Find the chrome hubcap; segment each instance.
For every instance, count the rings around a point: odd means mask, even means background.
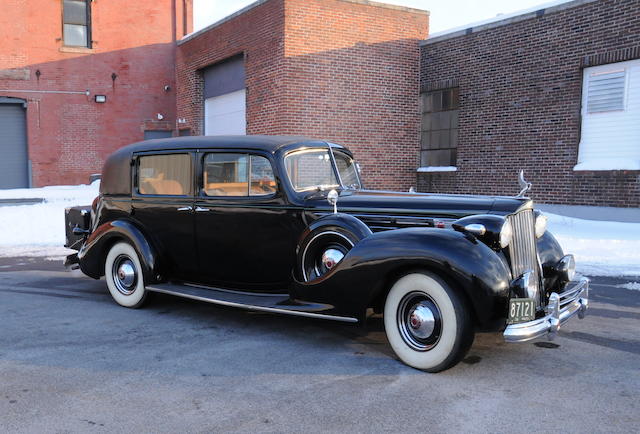
[[[135,266],[132,260],[127,256],[121,255],[114,260],[113,271],[113,280],[118,291],[125,295],[129,295],[133,293],[136,287],[138,278]]]
[[[440,337],[442,326],[441,314],[438,307],[432,299],[425,293],[418,291],[414,291],[404,296],[399,305],[397,313],[397,322],[400,333],[404,341],[412,348],[418,351],[427,351],[436,345]]]
[[[330,248],[325,251],[322,256],[322,263],[327,270],[330,270],[345,257],[344,253],[336,249]]]
[[[420,302],[413,307],[409,314],[409,323],[411,332],[416,336],[423,339],[429,337],[433,332],[435,325],[435,319],[432,311],[429,305],[424,302]]]

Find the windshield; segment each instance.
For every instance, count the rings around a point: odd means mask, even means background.
[[[345,153],[334,151],[334,155],[342,184],[337,179],[332,162],[331,154],[328,149],[309,149],[293,152],[286,156],[284,160],[287,173],[293,187],[296,191],[317,190],[324,190],[339,187],[354,189],[360,188],[360,184],[354,160]]]
[[[361,185],[357,170],[357,163],[348,155],[339,151],[333,151],[340,178],[343,187],[351,189],[360,189]]]

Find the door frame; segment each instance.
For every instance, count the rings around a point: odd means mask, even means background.
[[[32,162],[30,158],[29,134],[28,121],[28,101],[22,98],[10,97],[4,96],[0,96],[0,104],[21,105],[23,109],[24,114],[25,128],[24,132],[26,153],[26,168],[27,184],[27,188],[33,188]]]

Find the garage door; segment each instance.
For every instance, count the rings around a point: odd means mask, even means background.
[[[8,98],[0,98],[0,189],[15,188],[24,188],[29,187],[27,143],[26,136],[26,126],[25,109],[23,105],[16,100]]]
[[[223,135],[227,134],[242,135],[246,134],[246,99],[244,61],[243,56],[238,56],[210,67],[204,71],[204,81],[205,86],[204,93],[205,135]]]

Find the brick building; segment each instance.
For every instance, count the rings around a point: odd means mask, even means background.
[[[99,172],[105,156],[120,146],[145,138],[194,134],[296,134],[325,138],[349,146],[361,163],[366,187],[405,190],[417,185],[419,191],[482,194],[513,194],[517,191],[516,174],[521,168],[534,186],[532,196],[540,202],[631,207],[640,205],[640,0],[578,0],[427,38],[429,12],[362,0],[260,0],[196,33],[191,32],[191,0],[147,0],[129,3],[123,0],[50,0],[38,3],[10,0],[1,21],[0,71],[0,187],[86,182],[89,173]]]
[[[421,128],[421,166],[418,173],[418,186],[421,191],[463,193],[513,194],[517,191],[516,174],[521,168],[533,185],[532,196],[538,201],[551,203],[629,207],[640,207],[640,0],[577,0],[483,25],[432,37],[421,43],[421,93],[423,118]]]
[[[38,186],[54,184],[87,182],[89,173],[100,172],[105,156],[117,148],[147,136],[170,134],[175,128],[175,41],[191,31],[191,0],[52,0],[40,1],[4,0],[0,23],[0,150],[0,188]]]
[[[406,189],[415,184],[415,172],[418,162],[419,118],[419,42],[428,34],[428,12],[361,0],[260,0],[229,17],[179,41],[177,52],[177,113],[181,134],[245,133],[250,134],[297,134],[328,139],[350,146],[363,166],[364,178],[369,187],[398,188]]]

